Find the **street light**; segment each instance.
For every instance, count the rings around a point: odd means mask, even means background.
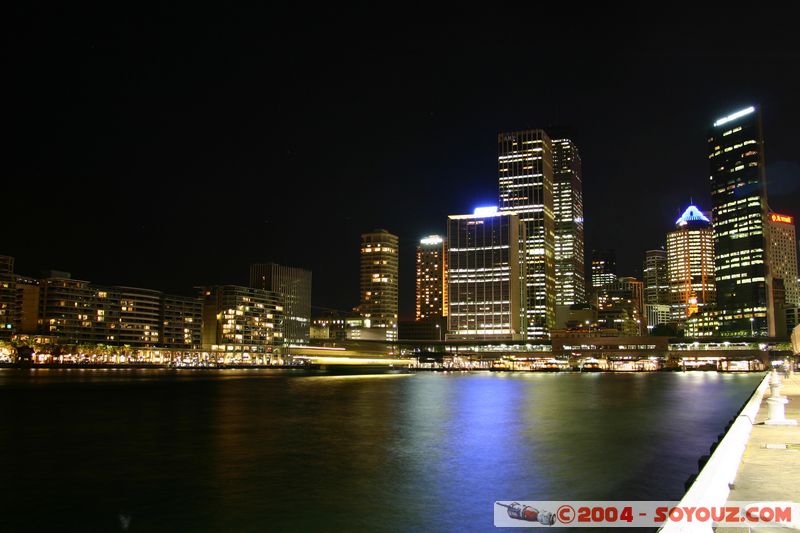
[[[750,321],[751,333],[751,337],[754,336],[754,317],[750,317]]]
[[[441,328],[439,324],[436,324],[435,326],[438,331],[438,336],[440,342],[441,340]]]

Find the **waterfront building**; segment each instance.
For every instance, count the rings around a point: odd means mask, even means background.
[[[39,307],[40,303],[40,283],[38,279],[19,275],[15,276],[16,293],[14,317],[14,334],[34,334],[38,332]]]
[[[667,251],[662,249],[654,249],[645,251],[645,258],[643,268],[644,298],[646,304],[657,305],[668,305],[670,300],[669,297],[670,291],[669,287],[667,261]]]
[[[10,256],[0,256],[0,339],[10,339],[14,332],[14,325],[15,319],[14,314],[16,298],[16,288],[14,274],[14,258]]]
[[[591,268],[591,287],[598,288],[617,281],[616,257],[615,250],[611,249],[596,249],[592,251]]]
[[[584,267],[584,230],[581,159],[577,146],[569,139],[552,140],[553,178],[554,193],[553,198],[555,225],[555,273],[556,306],[568,306],[586,302]]]
[[[108,338],[107,328],[94,326],[98,320],[102,323],[105,319],[106,309],[98,306],[99,295],[107,295],[107,291],[98,291],[88,281],[72,279],[69,273],[53,272],[43,279],[40,286],[39,325],[40,333],[58,338],[60,342],[66,344],[91,343],[98,344],[116,340]]]
[[[160,346],[161,318],[161,303],[162,293],[156,290],[128,287],[112,287],[108,292],[118,300],[119,312],[119,321],[116,340],[119,344],[144,347]]]
[[[312,320],[312,338],[317,339],[343,340],[359,336],[353,332],[364,328],[364,320],[359,314],[343,311],[332,310]]]
[[[716,301],[713,237],[710,220],[694,206],[689,206],[676,221],[675,229],[667,234],[667,257],[669,281],[669,291],[672,320],[681,324],[690,316],[705,309]]]
[[[479,208],[471,215],[452,215],[448,217],[448,257],[449,309],[447,339],[491,339],[524,340],[530,330],[526,326],[526,305],[530,300],[525,293],[527,283],[525,253],[527,224],[515,213],[500,212],[495,208]]]
[[[446,317],[448,309],[447,260],[447,241],[437,234],[421,239],[417,247],[416,260],[416,302],[415,317],[416,321]]]
[[[768,238],[765,226],[767,218],[767,198],[763,141],[760,111],[754,107],[748,107],[715,121],[708,135],[708,151],[712,204],[712,221],[715,256],[715,275],[719,336],[747,336],[752,331],[757,335],[775,335],[775,322],[773,314],[771,279],[767,260]]]
[[[275,353],[283,342],[283,299],[279,293],[254,288],[230,285],[201,287],[200,294],[203,301],[202,322],[202,344],[205,349],[230,353],[234,355]]]
[[[797,243],[794,221],[794,217],[773,212],[768,215],[769,247],[768,260],[772,278],[782,280],[785,293],[785,305],[790,306],[800,306],[800,288],[798,284]],[[780,309],[776,300],[775,305],[776,314],[780,314]],[[773,286],[773,296],[775,291]]]
[[[283,296],[284,320],[283,331],[285,344],[308,344],[310,335],[312,275],[311,271],[301,268],[284,266],[272,263],[250,265],[250,287],[277,293]]]
[[[642,335],[646,328],[643,301],[643,282],[631,277],[620,277],[616,281],[604,285],[597,289],[598,328],[613,329],[624,335]]]
[[[547,338],[555,324],[556,287],[555,282],[555,227],[553,189],[553,167],[552,144],[548,135],[542,129],[500,133],[498,137],[498,167],[500,212],[515,213],[525,225],[526,248],[526,322],[528,339]]]
[[[365,328],[377,328],[383,330],[387,339],[396,338],[397,332],[398,311],[399,253],[399,238],[384,229],[377,229],[372,232],[361,234],[360,263],[360,288],[361,298],[358,311],[365,321]]]
[[[203,301],[197,297],[190,297],[162,294],[161,299],[160,313],[161,325],[161,345],[166,348],[175,349],[198,349],[202,347],[202,333]]]

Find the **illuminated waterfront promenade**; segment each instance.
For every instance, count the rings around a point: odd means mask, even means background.
[[[200,367],[251,366],[261,367],[290,366],[320,358],[330,363],[341,357],[343,364],[350,364],[353,358],[385,359],[419,368],[435,368],[473,370],[503,369],[516,371],[578,368],[588,361],[600,370],[617,371],[689,370],[758,371],[766,369],[772,361],[791,359],[790,345],[785,340],[760,338],[726,340],[718,339],[692,340],[653,336],[599,336],[592,337],[556,338],[551,341],[534,343],[493,341],[383,341],[361,340],[320,341],[318,346],[301,345],[280,347],[270,353],[256,353],[199,349],[193,350],[178,350],[153,347],[137,349],[127,346],[31,344],[30,363],[36,365],[157,366]],[[4,342],[0,347],[0,365],[19,361],[19,347]]]

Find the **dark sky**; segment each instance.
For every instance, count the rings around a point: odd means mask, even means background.
[[[748,104],[763,106],[770,202],[774,209],[800,216],[800,51],[795,18],[784,12],[677,10],[661,12],[601,10],[579,14],[578,3],[563,11],[546,12],[538,6],[435,13],[422,4],[403,11],[318,9],[306,3],[295,11],[235,11],[218,4],[213,12],[169,7],[154,11],[43,8],[18,12],[4,23],[5,153],[3,159],[1,253],[17,257],[17,272],[33,274],[44,268],[68,270],[77,278],[187,293],[198,283],[246,283],[248,263],[269,260],[313,269],[314,305],[347,309],[358,303],[358,248],[360,232],[383,226],[401,238],[401,318],[413,315],[414,247],[420,236],[444,231],[447,214],[470,212],[475,205],[497,202],[496,136],[499,131],[542,127],[573,138],[582,152],[587,256],[592,247],[616,248],[621,275],[638,273],[644,250],[658,246],[691,197],[703,209],[709,208],[706,132],[715,119]]]

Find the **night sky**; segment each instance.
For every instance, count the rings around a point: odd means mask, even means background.
[[[153,11],[46,8],[18,12],[6,21],[4,44],[5,128],[0,253],[16,256],[18,273],[38,274],[41,269],[67,270],[79,279],[186,293],[203,283],[246,283],[249,263],[269,260],[313,269],[313,305],[347,310],[358,303],[359,233],[381,226],[401,236],[401,318],[413,317],[414,249],[420,236],[445,231],[446,215],[470,212],[475,205],[497,203],[496,136],[499,131],[541,127],[574,140],[582,152],[587,256],[593,247],[616,248],[620,274],[639,274],[644,251],[664,244],[665,234],[691,198],[702,209],[710,209],[706,133],[714,119],[750,104],[763,108],[769,197],[773,209],[800,217],[800,51],[795,18],[785,13],[754,13],[738,7],[730,14],[675,9],[661,13],[604,10],[579,15],[579,3],[563,11],[544,12],[537,4],[528,9],[434,12],[424,5],[402,11],[328,8],[327,13],[305,4],[297,11],[228,11],[219,3],[214,11],[169,8]]]

